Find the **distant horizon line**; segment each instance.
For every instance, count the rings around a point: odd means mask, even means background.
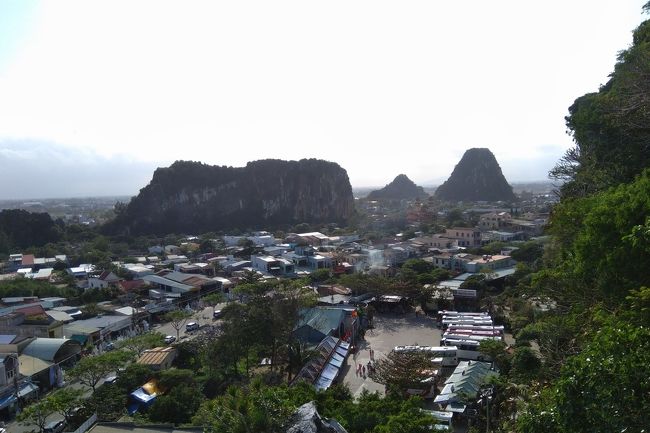
[[[80,199],[106,199],[113,198],[117,199],[124,198],[131,198],[137,196],[137,192],[133,194],[116,194],[94,195],[76,195],[64,197],[37,197],[15,198],[0,198],[0,203],[5,202],[19,201],[28,202],[32,201],[37,202],[43,200],[57,200]],[[532,180],[508,182],[511,186],[517,184],[531,184],[542,183],[553,184],[554,181],[547,179],[543,180]],[[352,189],[367,189],[376,188],[381,189],[390,183],[382,185],[356,186],[352,185]],[[437,187],[444,182],[439,183],[441,184],[416,184],[416,185],[427,188]]]

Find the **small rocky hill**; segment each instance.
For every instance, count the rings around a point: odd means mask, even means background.
[[[515,201],[516,197],[511,187],[506,180],[496,159],[492,152],[486,148],[473,148],[466,151],[460,161],[455,167],[450,177],[436,190],[435,197],[442,200],[453,201]]]
[[[428,196],[422,187],[418,186],[405,175],[404,174],[400,174],[390,183],[381,189],[370,192],[367,197],[370,200],[379,200],[383,199],[388,200],[405,200],[419,198],[424,198]]]
[[[103,228],[106,233],[135,235],[177,233],[198,233],[236,228],[261,228],[300,223],[343,223],[355,212],[352,191],[347,172],[336,163],[313,159],[304,159],[299,161],[265,160],[250,162],[244,167],[211,166],[199,162],[179,161],[166,168],[157,168],[149,184],[126,205],[118,208],[116,218]]]

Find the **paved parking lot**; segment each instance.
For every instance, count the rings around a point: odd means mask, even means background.
[[[435,318],[423,316],[416,317],[413,313],[399,315],[376,315],[374,319],[374,329],[366,331],[365,339],[360,342],[358,352],[348,358],[342,373],[344,375],[343,382],[348,385],[353,395],[358,396],[364,389],[373,392],[377,391],[383,394],[385,390],[383,385],[376,383],[366,376],[365,378],[356,374],[356,364],[366,365],[370,359],[369,349],[373,349],[376,361],[388,353],[397,345],[425,345],[436,346],[440,344],[441,331],[435,326]]]

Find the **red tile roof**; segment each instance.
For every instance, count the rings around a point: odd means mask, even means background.
[[[137,280],[127,281],[129,280],[120,281],[119,284],[120,288],[124,291],[127,292],[131,291],[136,290],[144,286],[145,284],[144,280],[138,279]]]
[[[33,265],[34,263],[35,258],[33,254],[29,254],[27,255],[23,255],[22,260],[22,265]]]

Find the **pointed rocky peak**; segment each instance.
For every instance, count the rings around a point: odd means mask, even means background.
[[[405,175],[404,174],[400,174],[390,183],[381,189],[373,191],[366,197],[371,200],[378,200],[382,199],[393,200],[404,200],[427,197],[427,195],[422,187],[418,186]]]
[[[506,180],[496,159],[492,152],[486,148],[473,148],[466,151],[448,179],[436,191],[435,196],[441,200],[454,201],[515,201],[516,199],[511,187]]]

